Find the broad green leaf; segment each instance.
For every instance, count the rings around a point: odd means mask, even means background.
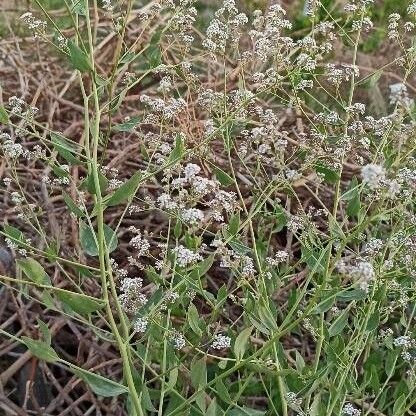
[[[193,303],[190,303],[189,307],[188,308],[188,312],[187,317],[189,325],[193,331],[193,332],[199,336],[203,335],[202,334],[202,331],[199,326],[199,315],[198,311]]]
[[[367,323],[366,330],[366,331],[370,332],[375,330],[378,326],[380,321],[380,315],[379,310],[375,310],[370,317]]]
[[[88,175],[88,177],[82,182],[82,186],[86,188],[91,194],[96,194],[96,189],[94,177],[93,173],[92,173]],[[98,180],[101,193],[104,193],[108,186],[108,180],[100,171],[98,175]]]
[[[20,259],[16,261],[16,262],[26,276],[32,281],[38,284],[49,284],[50,282],[49,276],[47,274],[42,265],[35,260],[31,258],[25,259]]]
[[[237,360],[241,360],[243,357],[247,347],[248,341],[250,337],[253,327],[248,327],[241,331],[237,337],[234,344],[234,353],[237,359]]]
[[[77,45],[73,41],[69,40],[68,43],[69,55],[69,59],[73,67],[81,72],[85,72],[91,70],[90,60],[87,54]]]
[[[194,361],[191,365],[191,381],[192,385],[195,389],[199,389],[201,386],[205,386],[207,383],[207,371],[206,362],[204,358]]]
[[[0,106],[0,124],[7,124],[9,121],[9,117],[7,112],[3,106]]]
[[[361,300],[365,299],[368,295],[366,292],[361,289],[353,289],[343,292],[340,293],[336,296],[337,300],[345,301],[360,300]]]
[[[136,55],[135,53],[131,52],[126,52],[121,58],[119,61],[119,64],[126,64],[131,62],[135,59]]]
[[[86,12],[85,6],[85,2],[82,0],[72,0],[72,2],[71,11],[76,14],[80,15],[85,16]]]
[[[228,186],[234,183],[234,181],[232,177],[227,173],[218,167],[214,166],[213,165],[213,170],[215,174],[217,180],[224,186]]]
[[[95,233],[87,224],[82,221],[80,224],[80,242],[81,246],[86,253],[91,256],[98,256],[99,250],[97,245],[98,239],[97,235],[97,243],[94,237]],[[118,244],[118,239],[114,232],[108,225],[104,224],[104,237],[106,244],[108,252],[110,253],[116,249]]]
[[[229,404],[230,403],[232,402],[229,392],[223,381],[220,379],[218,379],[215,384],[215,389],[217,392],[220,399]]]
[[[355,217],[357,216],[359,212],[361,207],[360,196],[358,181],[355,177],[354,177],[350,185],[350,192],[351,190],[350,198],[347,205],[346,210],[347,214],[351,217]]]
[[[41,334],[42,332],[42,336],[44,343],[48,346],[52,345],[51,344],[51,334],[47,324],[38,318],[37,319],[37,323],[39,327]]]
[[[79,160],[76,156],[77,149],[75,145],[70,141],[64,137],[56,133],[52,132],[50,134],[53,145],[56,151],[67,161],[72,164],[80,164]]]
[[[316,172],[324,175],[325,182],[332,183],[332,184],[337,182],[339,178],[339,174],[337,172],[321,163],[316,163],[315,166],[315,170]]]
[[[242,255],[246,255],[251,252],[251,248],[242,243],[241,241],[236,238],[234,238],[227,242],[233,250],[237,252],[235,253]]]
[[[198,277],[203,277],[210,269],[213,263],[214,259],[214,255],[210,255],[202,261],[198,263],[197,264],[193,269],[192,271],[192,275],[196,275]]]
[[[24,237],[22,232],[18,229],[15,227],[6,224],[4,225],[3,226],[3,232],[5,233],[7,237],[11,238],[13,240],[22,242],[24,241]]]
[[[59,291],[58,294],[58,298],[73,311],[81,315],[87,315],[100,309],[104,306],[104,304],[89,297],[82,294],[65,292]]]
[[[115,206],[128,200],[132,199],[139,185],[141,177],[141,172],[137,172],[124,183],[117,189],[115,191],[109,198],[106,202],[106,206]]]
[[[228,231],[230,234],[231,235],[235,235],[238,233],[240,224],[240,214],[239,212],[235,214],[230,218],[228,226]]]
[[[59,358],[53,348],[46,343],[42,341],[36,340],[23,336],[22,339],[25,344],[30,351],[38,358],[47,362],[56,362]]]
[[[347,324],[348,321],[349,309],[346,309],[336,318],[329,328],[328,332],[331,337],[340,334],[343,330]]]
[[[154,68],[160,65],[162,61],[162,58],[160,46],[161,31],[159,30],[154,33],[151,39],[148,47],[144,55],[148,62],[150,68]]]
[[[401,394],[394,403],[393,409],[393,413],[391,414],[399,416],[403,415],[404,405],[405,407],[406,401],[406,394]]]
[[[217,414],[217,405],[215,397],[210,403],[207,409],[206,410],[206,416],[216,416]]]
[[[141,118],[139,117],[131,117],[129,120],[119,124],[114,125],[111,129],[115,132],[127,132],[132,130],[141,122]]]
[[[264,416],[266,413],[266,411],[249,408],[244,406],[240,409],[241,408],[235,408],[231,410],[227,413],[227,416]]]
[[[67,193],[63,191],[63,198],[70,211],[74,214],[79,218],[80,218],[84,217],[84,213],[75,203],[72,199]]]
[[[106,397],[113,397],[128,392],[128,388],[121,384],[113,381],[100,375],[96,374],[78,368],[76,369],[72,369],[73,372],[85,382],[86,382],[94,393],[101,396]]]
[[[176,137],[175,146],[170,155],[168,161],[171,162],[178,162],[182,157],[184,153],[184,145],[182,137],[179,133]]]

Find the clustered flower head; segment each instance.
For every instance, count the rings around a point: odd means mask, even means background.
[[[176,255],[176,260],[177,264],[181,267],[185,267],[190,265],[198,261],[202,260],[202,256],[198,253],[191,250],[187,248],[182,245],[179,245],[172,250]]]
[[[343,415],[348,416],[359,416],[361,415],[361,411],[353,406],[351,403],[346,403],[343,408],[342,411]]]
[[[143,279],[136,277],[134,278],[126,277],[122,280],[120,288],[121,294],[119,297],[120,301],[123,308],[126,312],[130,314],[134,314],[143,306],[147,303],[147,299],[146,295],[141,292],[143,284]]]
[[[172,178],[172,174],[166,175],[165,180],[167,183],[165,190],[157,199],[157,203],[155,207],[172,213],[176,213],[186,225],[195,225],[211,219],[215,221],[223,221],[223,211],[232,214],[236,207],[236,197],[235,193],[222,190],[218,181],[201,176],[201,168],[197,165],[193,163],[188,163],[180,169],[178,176]],[[208,208],[205,212],[202,209],[194,207],[197,203]]]
[[[342,274],[351,277],[354,281],[358,282],[359,286],[363,291],[368,292],[370,284],[374,281],[375,277],[375,272],[373,267],[371,263],[367,261],[357,261],[355,264],[346,262],[343,260],[338,261],[336,266],[338,271]]]
[[[29,29],[33,31],[35,38],[39,38],[43,36],[47,27],[47,22],[36,18],[31,12],[26,12],[20,16],[20,19],[27,25]]]
[[[385,181],[386,177],[386,171],[384,167],[380,165],[371,163],[362,167],[361,174],[363,182],[373,189],[377,189]]]
[[[216,334],[218,335],[215,335],[213,340],[211,344],[211,348],[219,350],[227,348],[229,348],[231,344],[231,338],[227,336],[220,334]]]

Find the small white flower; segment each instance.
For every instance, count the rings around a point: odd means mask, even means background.
[[[216,334],[218,335],[215,335],[214,339],[211,344],[211,347],[214,349],[220,350],[221,349],[229,348],[231,344],[231,338],[227,336],[220,334]]]
[[[370,186],[370,188],[377,189],[386,178],[386,171],[384,167],[380,165],[370,163],[362,167],[361,174],[364,183]]]

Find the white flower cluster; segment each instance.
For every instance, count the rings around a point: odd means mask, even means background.
[[[144,318],[138,317],[134,322],[133,326],[134,332],[139,333],[144,333],[146,330],[148,326],[149,322],[147,318]]]
[[[204,215],[202,211],[200,209],[194,208],[190,208],[188,209],[184,209],[181,213],[181,217],[184,222],[188,224],[196,224],[200,222],[204,219]]]
[[[201,209],[193,207],[188,207],[190,204],[195,205],[198,201],[211,209],[209,216],[217,221],[223,221],[223,217],[222,212],[232,213],[236,206],[236,197],[235,193],[222,190],[218,181],[209,179],[200,175],[201,169],[199,166],[193,163],[189,163],[182,168],[178,177],[173,178],[166,188],[166,192],[162,193],[157,199],[157,207],[163,210],[172,211],[177,211],[177,215],[186,223],[191,225],[199,223],[205,219],[205,215]],[[174,197],[172,194],[172,190],[179,191]]]
[[[404,336],[401,336],[394,339],[393,341],[393,345],[398,348],[402,348],[401,357],[406,361],[411,362],[413,363],[416,358],[415,352],[416,346],[416,340],[407,335]]]
[[[375,272],[373,267],[371,263],[367,261],[359,261],[355,264],[348,264],[343,260],[338,261],[336,266],[338,271],[342,274],[352,277],[358,283],[360,287],[363,291],[368,292],[370,284],[374,281],[375,277]]]
[[[218,335],[215,335],[213,340],[211,344],[211,347],[214,349],[220,350],[221,349],[229,348],[231,344],[231,338],[227,336],[220,334],[216,334]]]
[[[389,98],[390,100],[390,104],[399,104],[405,108],[408,108],[412,106],[414,102],[409,96],[406,85],[403,83],[396,83],[389,86],[390,90],[390,94]]]
[[[170,336],[170,339],[173,344],[173,347],[178,350],[180,350],[185,347],[186,343],[185,337],[179,332],[178,331],[174,331]]]
[[[302,399],[298,397],[296,393],[290,391],[286,393],[286,399],[289,405],[290,405],[295,408],[300,408],[300,407],[302,404]]]
[[[29,29],[33,31],[35,38],[39,38],[43,36],[47,27],[47,23],[46,22],[36,18],[31,12],[26,12],[20,16],[20,19],[27,25]]]
[[[289,255],[286,251],[282,250],[280,250],[275,253],[274,257],[268,257],[266,258],[266,262],[271,266],[277,266],[281,263],[287,261],[288,257],[289,259]]]
[[[21,156],[24,156],[25,158],[29,158],[30,152],[24,149],[22,145],[12,140],[11,136],[7,133],[0,133],[0,146],[3,151],[5,156],[12,159],[16,159]]]
[[[284,53],[294,47],[294,41],[290,38],[282,36],[283,29],[289,29],[293,26],[290,21],[284,18],[286,12],[280,5],[277,4],[270,6],[265,16],[260,10],[257,10],[253,13],[254,17],[253,25],[254,29],[249,32],[250,37],[254,43],[254,55],[265,63],[271,56],[278,60],[280,57],[283,62],[286,58]]]
[[[248,17],[243,13],[238,13],[234,0],[225,0],[223,3],[223,7],[217,10],[215,14],[215,18],[211,20],[206,31],[206,37],[203,41],[202,44],[204,48],[213,53],[224,53],[226,49],[228,40],[235,44],[237,43],[244,26],[244,25],[248,23]]]
[[[348,416],[359,416],[361,415],[361,411],[353,406],[351,403],[346,403],[343,408],[342,410],[342,414]]]
[[[163,119],[170,120],[184,110],[187,106],[186,101],[182,98],[175,98],[171,97],[166,101],[160,98],[153,98],[145,94],[140,96],[140,101],[145,104],[148,105],[155,114],[161,116]]]
[[[120,290],[122,293],[119,297],[121,305],[126,312],[130,314],[135,314],[140,307],[144,306],[147,302],[147,298],[145,294],[141,293],[142,288],[143,284],[143,280],[137,277],[133,278],[125,277],[122,281],[120,288]]]
[[[358,66],[353,65],[349,64],[343,64],[337,65],[332,63],[326,64],[327,73],[327,77],[328,81],[334,85],[339,86],[343,82],[350,80],[352,76],[357,77],[360,75]]]
[[[362,167],[361,174],[363,182],[368,185],[371,189],[375,189],[379,188],[386,178],[386,171],[384,167],[380,165],[371,163]]]
[[[142,234],[140,230],[135,227],[131,226],[128,230],[136,234],[134,237],[132,237],[129,243],[132,247],[138,250],[137,257],[147,255],[150,248],[150,244],[148,240],[142,236]]]
[[[176,260],[179,266],[184,267],[185,267],[196,262],[200,260],[202,260],[202,256],[200,254],[193,251],[181,245],[179,245],[172,250],[176,255]]]

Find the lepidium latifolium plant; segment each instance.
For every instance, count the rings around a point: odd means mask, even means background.
[[[12,259],[1,272],[1,352],[7,365],[0,364],[0,401],[7,414],[77,415],[340,416],[416,415],[416,335],[415,331],[416,227],[416,173],[415,38],[416,2],[357,0],[350,2],[317,1],[279,2],[164,0],[147,1],[125,0],[34,0],[17,5],[19,14],[6,12],[0,49],[1,93],[0,117],[2,257]],[[23,377],[20,369],[29,359],[32,371]]]

